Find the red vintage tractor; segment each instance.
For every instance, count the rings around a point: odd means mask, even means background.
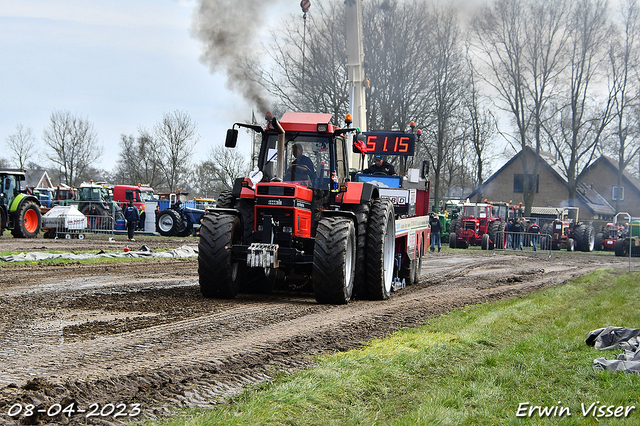
[[[469,245],[480,245],[483,250],[492,250],[497,243],[498,248],[504,248],[506,237],[505,229],[506,229],[507,204],[502,205],[486,203],[464,203],[461,212],[461,218],[452,222],[450,227],[449,244],[450,248],[468,248]]]
[[[559,218],[549,223],[544,224],[541,229],[541,234],[543,234],[542,247],[546,249],[550,248],[554,250],[558,250],[564,248],[568,251],[572,251],[576,250],[585,252],[589,252],[593,251],[595,244],[595,238],[596,234],[592,226],[578,221],[578,207],[572,207],[570,208],[564,208]],[[547,235],[546,239],[543,235]]]
[[[602,231],[595,234],[594,250],[602,251],[605,250],[615,250],[615,244],[621,234],[621,227],[613,223],[608,223],[602,227]]]

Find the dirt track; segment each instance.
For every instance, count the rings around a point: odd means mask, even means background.
[[[233,300],[207,300],[200,296],[197,279],[197,260],[157,260],[96,265],[80,264],[0,267],[0,357],[2,364],[0,375],[0,423],[17,424],[7,413],[30,404],[51,414],[73,403],[75,408],[88,409],[92,403],[100,404],[95,417],[87,417],[89,413],[75,413],[70,417],[70,424],[117,424],[132,418],[98,415],[101,408],[110,413],[109,402],[124,414],[134,414],[134,403],[140,404],[142,414],[136,418],[168,415],[176,406],[192,405],[207,406],[237,392],[245,385],[269,379],[276,370],[290,370],[309,365],[309,355],[357,348],[374,337],[382,337],[400,328],[421,324],[428,318],[464,305],[522,295],[539,288],[556,284],[606,265],[625,267],[625,262],[612,256],[576,253],[554,254],[551,260],[544,256],[484,253],[476,250],[426,255],[420,283],[395,293],[385,302],[355,301],[345,306],[317,305],[311,294],[279,293],[268,295],[242,295]],[[20,421],[67,424],[69,419],[60,415],[48,416],[46,412]],[[176,247],[183,243],[179,239],[141,241],[155,248],[164,244]],[[75,250],[85,250],[105,242],[76,242]],[[37,239],[27,250],[39,249],[47,243]],[[125,242],[117,240],[112,246],[121,247]]]

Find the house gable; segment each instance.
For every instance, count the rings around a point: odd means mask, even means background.
[[[596,190],[613,208],[621,212],[626,212],[635,217],[640,217],[640,183],[637,179],[625,172],[623,172],[621,184],[624,192],[622,201],[614,199],[614,189],[617,185],[617,176],[618,170],[617,163],[609,157],[602,156],[595,161],[578,176],[580,181]],[[619,195],[617,190],[615,195]]]

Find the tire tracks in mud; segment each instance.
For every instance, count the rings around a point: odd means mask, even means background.
[[[168,416],[177,406],[209,406],[241,392],[244,386],[268,381],[276,371],[291,371],[313,365],[312,355],[359,348],[371,339],[384,337],[400,328],[420,325],[430,318],[467,305],[511,297],[518,297],[537,289],[561,283],[605,265],[611,259],[580,262],[571,259],[556,261],[521,256],[461,255],[428,256],[424,261],[421,282],[396,293],[385,302],[356,301],[344,306],[318,305],[310,295],[279,293],[272,295],[243,295],[233,300],[212,302],[195,296],[180,306],[185,316],[170,322],[111,335],[88,336],[74,341],[38,339],[35,334],[29,346],[0,343],[3,368],[0,377],[0,422],[11,424],[14,420],[6,416],[7,409],[17,401],[45,407],[63,401],[73,401],[85,407],[91,403],[142,403],[144,417]],[[99,296],[106,306],[111,292],[119,297],[126,290],[134,305],[137,298],[153,296],[153,287],[159,290],[171,286],[180,295],[186,288],[197,287],[196,261],[181,265],[163,264],[147,268],[146,277],[132,277],[126,266],[116,267],[109,271],[95,270],[85,276],[93,276],[95,284],[69,288],[59,287],[36,291],[40,282],[25,270],[22,284],[2,299],[14,306],[33,297],[34,292],[48,299],[42,312],[33,313],[28,319],[33,323],[39,321],[60,297],[74,299],[74,313],[81,314],[82,300]],[[103,424],[120,424],[118,420],[106,418],[90,419],[73,418],[60,420],[42,418],[34,420],[79,424],[96,420]],[[180,286],[174,277],[161,278],[166,267],[179,277]],[[154,313],[161,316],[166,305],[159,305]],[[211,312],[202,311],[202,305],[210,304]],[[61,268],[60,273],[69,275],[70,271]],[[23,322],[21,332],[29,333]],[[0,282],[0,295],[6,291]],[[169,296],[168,303],[177,302]]]

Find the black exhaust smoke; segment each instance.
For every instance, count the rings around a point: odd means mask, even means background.
[[[240,92],[245,100],[257,107],[262,114],[269,109],[264,89],[260,85],[256,77],[259,69],[259,50],[260,45],[257,38],[263,19],[264,11],[276,2],[269,0],[200,0],[199,5],[194,14],[192,29],[192,36],[202,42],[204,50],[200,57],[200,61],[209,67],[211,73],[222,71],[226,73],[227,79],[227,87],[231,90]]]

